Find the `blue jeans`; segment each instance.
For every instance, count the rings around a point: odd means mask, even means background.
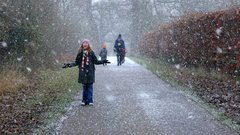
[[[83,97],[82,102],[84,102],[86,104],[93,103],[93,83],[89,83],[91,84],[82,84],[83,88],[83,92],[82,99]]]

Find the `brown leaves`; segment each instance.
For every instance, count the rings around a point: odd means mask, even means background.
[[[42,110],[43,109],[39,107],[33,108],[28,108],[21,103],[25,102],[26,98],[31,98],[30,92],[31,93],[32,93],[30,89],[25,89],[23,90],[19,90],[17,94],[13,94],[13,93],[4,96],[0,102],[0,119],[1,123],[0,128],[0,134],[24,134],[31,133],[32,128],[37,128],[37,127],[40,123],[40,114]]]
[[[238,123],[240,124],[240,118],[239,120],[240,112],[240,85],[237,84],[232,81],[227,80],[223,79],[218,79],[205,76],[193,76],[185,74],[180,75],[182,76],[176,77],[181,83],[188,85],[187,86],[191,85],[191,87],[197,94],[199,96],[204,99],[204,100],[217,107],[221,111],[225,113],[232,118]]]

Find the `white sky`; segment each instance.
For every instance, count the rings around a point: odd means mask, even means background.
[[[92,0],[93,3],[100,1],[101,0]]]

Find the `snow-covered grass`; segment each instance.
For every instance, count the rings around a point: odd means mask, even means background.
[[[177,72],[174,72],[180,70],[180,67],[181,66],[172,65],[166,61],[164,60],[147,59],[145,58],[130,58],[132,59],[136,62],[142,65],[151,71],[158,76],[158,77],[167,82],[171,82],[171,85],[175,85],[177,83],[176,80],[173,79],[173,75]],[[177,68],[178,66],[179,68]]]
[[[231,77],[229,76],[231,75],[226,74],[223,74],[223,73],[216,70],[207,71],[207,70],[201,67],[196,67],[198,68],[194,67],[196,68],[185,68],[184,67],[183,72],[185,72],[185,74],[196,76],[205,77],[210,77],[214,79],[221,80],[226,80]]]
[[[54,71],[50,70],[42,71],[39,75],[39,84],[37,84],[36,89],[37,89],[33,99],[27,101],[25,105],[29,107],[29,108],[33,108],[36,106],[42,106],[43,111],[44,110],[41,114],[41,119],[44,124],[43,125],[44,130],[46,130],[44,126],[45,126],[51,123],[59,118],[64,114],[66,110],[65,109],[74,98],[74,96],[77,92],[81,90],[81,85],[77,83],[78,68],[73,68],[71,69],[63,69],[59,71]],[[41,129],[37,132],[42,132]]]
[[[230,76],[222,73],[215,70],[209,71],[201,67],[195,67],[190,68],[184,67],[179,64],[175,64],[175,65],[170,62],[165,61],[167,60],[161,59],[157,59],[135,58],[131,58],[135,61],[140,64],[145,66],[146,68],[150,70],[157,75],[162,79],[168,81],[172,80],[173,83],[173,76],[178,75],[176,74],[181,75],[181,74],[186,75],[202,77],[209,77],[215,79],[227,80]],[[175,78],[174,80],[176,81]]]

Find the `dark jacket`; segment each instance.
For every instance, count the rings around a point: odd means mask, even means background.
[[[94,52],[92,51],[90,52],[89,53],[89,66],[83,66],[85,67],[83,71],[82,68],[82,62],[83,52],[78,53],[77,58],[76,56],[75,64],[78,65],[79,69],[79,72],[78,83],[87,84],[94,83],[95,81],[95,65],[93,64],[103,64],[103,62],[102,61],[98,61],[97,57],[96,57]]]
[[[107,58],[107,50],[108,49],[105,48],[101,49],[101,51],[99,55],[101,58],[101,60],[106,60]]]
[[[121,53],[123,49],[124,51],[125,47],[125,44],[123,39],[122,38],[118,38],[115,42],[114,46],[115,52],[116,50],[117,54]]]

